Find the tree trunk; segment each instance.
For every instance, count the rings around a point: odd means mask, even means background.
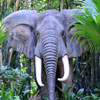
[[[60,9],[60,11],[62,11],[64,6],[64,0],[61,0]]]

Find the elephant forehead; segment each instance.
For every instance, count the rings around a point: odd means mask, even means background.
[[[47,16],[38,24],[37,29],[37,30],[46,29],[50,29],[62,31],[64,28],[62,24],[61,22],[60,24],[60,22],[55,16],[49,15]]]

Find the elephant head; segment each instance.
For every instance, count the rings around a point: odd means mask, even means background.
[[[74,32],[77,31],[74,27],[73,24],[77,23],[73,18],[71,15],[76,12],[76,13],[80,13],[81,12],[77,9],[73,10],[64,10],[61,12],[60,12],[56,10],[48,10],[40,14],[36,13],[38,12],[34,10],[23,10],[17,11],[11,14],[4,19],[3,18],[2,25],[5,25],[5,28],[8,32],[9,33],[7,39],[8,46],[12,47],[15,50],[19,52],[24,54],[26,57],[30,58],[35,59],[35,64],[36,78],[37,82],[40,86],[44,86],[43,82],[42,84],[42,79],[41,75],[42,71],[42,65],[44,65],[47,77],[48,86],[49,100],[54,100],[55,84],[57,67],[57,63],[59,58],[63,58],[62,59],[64,70],[64,74],[62,78],[58,78],[58,81],[64,81],[68,78],[69,74],[69,63],[68,58],[73,57],[77,57],[81,56],[82,52],[82,46],[81,48],[78,42],[77,44],[75,39],[71,40],[71,38]]]

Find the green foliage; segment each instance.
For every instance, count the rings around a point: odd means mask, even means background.
[[[92,51],[98,51],[100,48],[100,4],[99,0],[92,0],[91,2],[94,4],[93,9],[96,9],[94,10],[98,13],[92,13],[89,11],[91,10],[85,7],[84,8],[84,12],[81,13],[83,14],[74,14],[74,18],[79,22],[82,24],[75,24],[75,28],[79,30],[73,35],[78,39],[76,40],[81,40],[81,45],[86,44],[86,47],[90,46],[89,47],[91,48],[88,48]]]
[[[5,31],[4,33],[4,30],[1,26],[0,31],[0,45],[3,41],[4,43],[5,38],[6,39],[8,35]],[[1,25],[1,21],[0,23]]]
[[[71,88],[72,87],[67,87],[63,82],[62,85],[63,87],[61,91],[63,95],[63,96],[62,100],[69,100],[69,91]],[[66,91],[66,92],[65,93],[65,91]]]
[[[90,11],[92,15],[93,13],[93,15],[97,13],[95,9],[95,6],[93,2],[91,1],[93,0],[87,0],[83,1],[83,8],[82,6],[83,10],[85,6],[89,11],[89,13]]]
[[[67,7],[73,9],[82,7],[82,4],[83,0],[67,0],[68,4],[69,7]]]
[[[70,91],[71,87],[67,87],[67,85],[63,83],[62,84],[63,88],[62,89],[58,87],[59,90],[61,91],[62,95],[61,99],[57,98],[54,99],[57,100],[100,100],[99,93],[94,94],[92,93],[89,95],[84,95],[84,89],[83,88],[79,90],[75,95],[75,93]],[[50,100],[46,97],[43,99],[48,100]]]
[[[15,98],[16,95],[18,99],[18,95],[21,99],[25,97],[26,97],[26,96],[29,92],[29,90],[30,92],[29,87],[27,82],[29,78],[33,78],[32,77],[28,75],[28,74],[24,72],[20,72],[18,69],[14,69],[10,67],[5,66],[1,66],[3,67],[0,67],[0,83],[1,81],[0,87],[1,91],[1,95],[2,99],[4,97],[6,97],[6,95],[10,97],[10,96]],[[9,99],[12,100],[17,100],[15,99]],[[3,87],[2,85],[3,83]],[[5,100],[4,98],[3,100]]]
[[[84,95],[84,89],[83,88],[79,90],[76,94],[72,92],[70,92],[70,89],[72,88],[67,87],[63,82],[62,86],[63,84],[63,88],[61,92],[62,92],[63,98],[60,100],[100,100],[99,94],[92,94],[91,92],[91,95]],[[61,90],[61,89],[60,88],[60,90]]]
[[[5,85],[1,84],[0,85],[2,86],[0,99],[0,100],[4,99],[2,100],[20,100],[19,96],[15,96],[13,95],[13,91],[10,90],[9,92],[5,87]]]
[[[31,9],[35,9],[39,11],[40,12],[42,12],[48,9],[55,9],[59,10],[59,2],[60,4],[59,0],[50,0],[52,1],[48,0],[34,0],[36,1],[32,2],[33,7],[32,5]]]
[[[4,41],[7,37],[7,34],[2,33],[2,31],[0,31],[0,44],[4,42]]]

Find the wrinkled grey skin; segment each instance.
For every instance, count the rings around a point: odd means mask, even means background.
[[[42,59],[43,59],[43,63],[45,70],[45,72],[43,69],[42,75],[45,75],[44,71],[45,73],[46,71],[46,76],[42,76],[44,77],[42,78],[46,86],[41,88],[42,90],[44,89],[41,94],[44,95],[45,90],[48,86],[48,94],[49,100],[54,100],[55,94],[55,86],[57,73],[58,69],[60,69],[62,75],[63,71],[61,71],[63,68],[57,68],[63,66],[57,66],[59,62],[58,59],[63,57],[63,56],[67,54],[69,58],[82,56],[81,55],[82,53],[82,47],[80,47],[79,43],[76,44],[75,39],[71,40],[71,37],[75,31],[77,31],[72,25],[72,24],[77,23],[73,18],[71,15],[72,14],[76,12],[77,13],[81,12],[80,11],[76,9],[77,10],[64,10],[61,12],[60,12],[56,10],[48,10],[40,14],[39,14],[35,11],[30,10],[23,11],[26,13],[24,14],[22,10],[21,12],[17,14],[18,13],[12,13],[14,14],[7,17],[2,21],[2,26],[4,23],[9,34],[7,39],[8,45],[17,51],[21,53],[25,54],[26,57],[34,59],[34,57],[35,55]],[[47,79],[47,84],[46,82]]]

